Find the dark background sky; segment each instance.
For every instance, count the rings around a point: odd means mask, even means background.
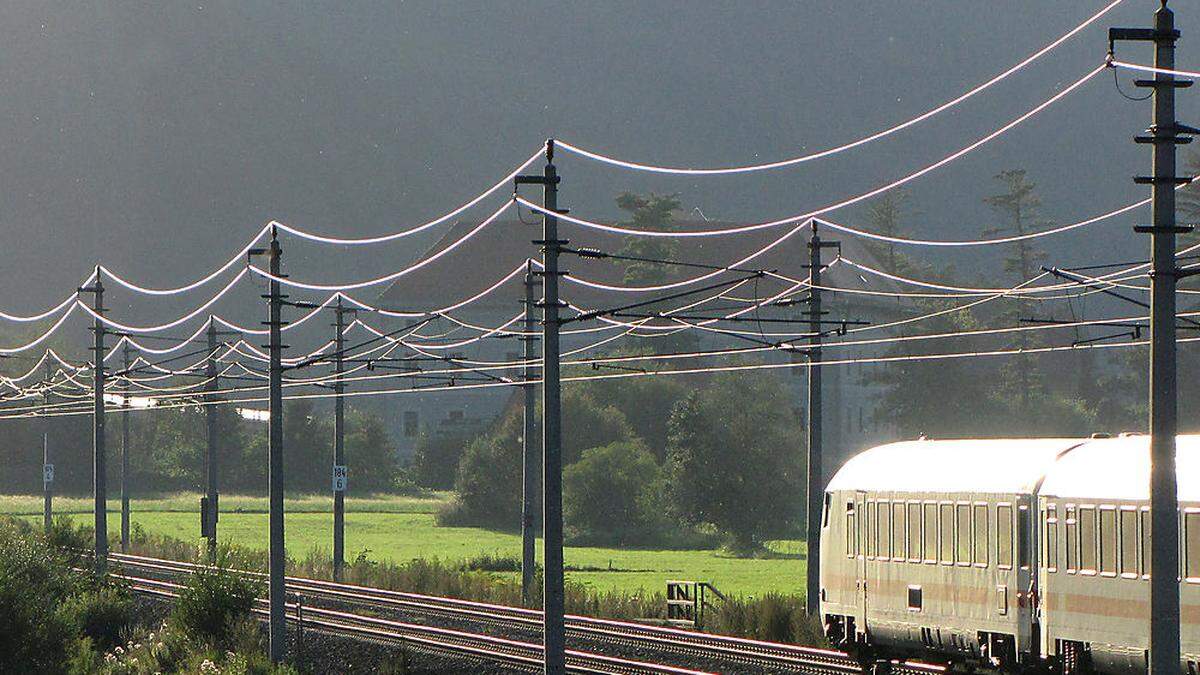
[[[444,212],[485,188],[552,136],[627,158],[674,164],[718,165],[775,159],[836,144],[906,119],[994,75],[1074,26],[1104,3],[978,0],[751,2],[283,2],[63,2],[8,0],[0,13],[0,309],[32,312],[64,296],[98,259],[137,281],[157,286],[191,281],[226,259],[272,217],[316,232],[359,235],[388,232]],[[750,177],[688,179],[649,177],[562,157],[563,203],[585,217],[615,217],[612,196],[621,189],[680,192],[686,208],[698,207],[712,219],[757,220],[797,213],[900,176],[971,141],[1051,95],[1103,60],[1109,25],[1145,25],[1159,2],[1128,0],[1105,18],[1032,67],[962,108],[883,141],[827,161]],[[1067,223],[1146,196],[1129,178],[1148,165],[1148,151],[1129,139],[1148,122],[1149,105],[1120,98],[1107,72],[1076,94],[982,150],[914,184],[913,232],[933,237],[971,237],[993,222],[980,200],[995,189],[990,177],[1003,168],[1024,167],[1041,187],[1047,217]],[[363,254],[288,244],[287,268],[300,279],[345,280],[373,276],[417,255],[431,240],[407,240]],[[1138,258],[1146,245],[1129,232],[1129,217],[1047,242],[1053,263]],[[1183,37],[1179,67],[1200,67],[1200,7],[1177,1]],[[147,320],[184,306],[152,300],[134,308],[116,298],[120,317]],[[997,251],[953,254],[960,267],[996,268]],[[1182,120],[1200,124],[1196,93],[1180,94]],[[1121,56],[1148,63],[1148,48],[1123,47]],[[832,218],[862,225],[862,209],[847,209]]]

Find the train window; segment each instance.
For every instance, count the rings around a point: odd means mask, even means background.
[[[1151,536],[1151,527],[1150,514],[1147,508],[1140,511],[1140,518],[1142,538],[1142,545],[1141,568],[1143,578],[1149,578],[1152,553]]]
[[[969,565],[971,556],[971,529],[970,506],[966,504],[956,504],[956,539],[955,552],[957,564]]]
[[[878,555],[880,559],[889,559],[892,555],[891,506],[889,502],[883,501],[879,503],[878,516],[878,528],[880,540],[880,546]]]
[[[1121,575],[1128,578],[1135,578],[1138,573],[1138,555],[1137,510],[1125,509],[1120,511],[1120,541],[1121,549],[1120,558],[1121,562],[1120,569]]]
[[[1031,522],[1028,506],[1022,505],[1018,507],[1016,548],[1017,552],[1017,564],[1023,569],[1029,569],[1030,565]]]
[[[858,515],[858,523],[857,544],[855,550],[856,556],[864,556],[868,543],[868,535],[867,531],[868,521],[868,511],[865,497],[860,497],[858,501],[857,511]]]
[[[954,560],[954,508],[953,504],[941,504],[939,507],[939,556],[943,564],[953,564]]]
[[[924,562],[933,564],[937,562],[938,549],[937,540],[937,505],[933,503],[925,503],[923,510],[923,536]]]
[[[908,550],[908,560],[911,562],[920,562],[923,554],[921,546],[922,545],[921,534],[921,505],[917,503],[908,503],[907,528]]]
[[[823,518],[822,527],[828,527],[829,523],[829,515],[831,504],[831,493],[826,492],[824,496],[824,502],[822,518]]]
[[[1078,537],[1078,524],[1076,516],[1077,514],[1076,508],[1069,505],[1066,509],[1065,536],[1066,562],[1066,570],[1069,574],[1078,571],[1078,551],[1077,547]]]
[[[1115,576],[1117,572],[1118,553],[1117,548],[1118,537],[1117,526],[1117,513],[1115,508],[1102,508],[1099,513],[1099,571],[1106,576]]]
[[[987,566],[988,562],[989,539],[988,516],[988,510],[986,505],[975,505],[973,509],[974,517],[974,545],[973,562],[978,566]]]
[[[996,558],[998,567],[1005,569],[1011,569],[1013,552],[1012,542],[1013,528],[1013,510],[1011,505],[999,505],[997,509],[996,534]]]
[[[892,556],[894,561],[903,561],[906,557],[905,503],[896,501],[893,505],[893,547]]]
[[[1095,573],[1097,569],[1097,548],[1096,511],[1095,507],[1080,507],[1079,514],[1080,570],[1085,573]]]
[[[848,557],[854,557],[857,553],[857,536],[855,503],[849,500],[846,504],[845,536],[846,538],[846,553]]]
[[[877,516],[878,506],[877,502],[872,501],[867,504],[867,534],[866,553],[867,557],[873,559],[876,557],[878,549],[878,537]]]
[[[1200,511],[1189,511],[1184,514],[1185,552],[1186,563],[1185,561],[1186,581],[1193,583],[1200,583]]]
[[[1048,572],[1056,572],[1058,565],[1058,525],[1057,510],[1056,506],[1049,506],[1046,512],[1045,561],[1045,567]]]

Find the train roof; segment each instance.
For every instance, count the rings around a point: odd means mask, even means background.
[[[1131,435],[1114,438],[1095,438],[919,440],[894,443],[871,448],[850,459],[831,479],[828,490],[859,490],[889,492],[910,492],[1027,494],[1036,492],[1068,498],[1148,499],[1149,436]],[[1200,435],[1178,436],[1177,459],[1180,499],[1200,502]]]
[[[1047,476],[1039,492],[1043,494],[1072,499],[1093,499],[1148,500],[1150,467],[1149,454],[1149,435],[1136,435],[1091,440],[1060,458]],[[1182,435],[1177,437],[1176,461],[1179,499],[1191,502],[1200,501],[1200,435]]]

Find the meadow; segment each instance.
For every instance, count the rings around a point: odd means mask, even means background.
[[[568,577],[598,590],[663,592],[667,579],[710,581],[723,593],[753,597],[770,591],[786,594],[803,593],[806,566],[801,541],[779,540],[768,543],[768,552],[753,558],[736,557],[720,549],[676,550],[587,547],[567,547],[564,553]],[[348,560],[362,555],[371,560],[400,562],[422,558],[453,562],[485,555],[520,557],[520,535],[474,528],[436,526],[433,514],[452,497],[448,492],[419,497],[386,495],[347,498],[346,547]],[[180,493],[135,499],[131,503],[131,521],[148,532],[199,542],[198,493]],[[315,549],[330,551],[332,534],[331,500],[328,495],[298,495],[285,501],[287,552],[298,559]],[[267,517],[265,497],[221,495],[220,539],[252,548],[266,548]],[[0,512],[40,519],[42,504],[40,496],[0,496]],[[91,498],[55,497],[54,510],[80,524],[92,523]],[[119,501],[110,500],[108,518],[110,537],[119,533]]]

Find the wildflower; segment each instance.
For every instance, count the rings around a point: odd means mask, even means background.
[[[208,659],[205,659],[200,666],[200,672],[206,674],[213,673],[211,674],[216,674],[220,672],[219,668],[217,667],[215,663]]]
[[[122,647],[118,646],[114,649],[115,654],[119,655],[123,655],[124,654],[124,650]]]

